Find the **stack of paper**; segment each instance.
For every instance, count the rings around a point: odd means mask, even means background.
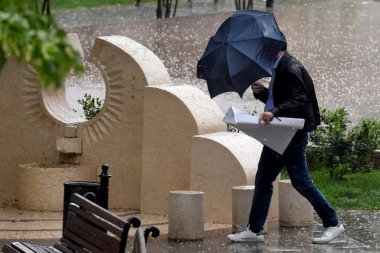
[[[303,129],[304,125],[304,119],[292,118],[286,118],[282,117],[273,119],[268,126],[261,122],[259,122],[259,116],[252,116],[236,108],[231,107],[224,117],[223,121],[229,124],[248,135],[256,139],[264,145],[270,148],[280,154],[283,154],[286,148],[295,134],[298,129]]]

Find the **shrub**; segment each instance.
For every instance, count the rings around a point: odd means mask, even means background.
[[[339,108],[334,111],[330,111],[326,109],[321,109],[321,119],[322,123],[311,137],[310,140],[315,146],[313,149],[317,156],[317,160],[320,164],[329,168],[329,173],[332,178],[341,179],[344,175],[362,172],[369,172],[373,169],[374,165],[371,159],[374,152],[380,143],[380,122],[372,119],[362,119],[361,122],[350,130],[346,127],[350,122],[347,118],[347,111],[343,108]]]
[[[89,94],[85,93],[84,95],[84,99],[78,99],[77,102],[83,106],[83,108],[85,116],[86,119],[89,120],[93,118],[100,112],[102,105],[102,100],[99,98],[91,98],[93,97]]]

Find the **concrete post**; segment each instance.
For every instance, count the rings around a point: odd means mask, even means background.
[[[194,240],[203,239],[204,233],[204,192],[194,191],[170,191],[169,202],[169,213],[168,236],[169,239],[178,240]]]
[[[239,186],[232,187],[232,232],[234,233],[239,232],[239,228],[246,228],[247,226],[249,216],[251,208],[254,189],[256,187],[253,185],[245,185]]]
[[[241,228],[245,229],[247,226],[249,218],[252,202],[255,186],[253,185],[244,185],[242,186],[236,186],[232,188],[232,232],[235,233],[239,232]],[[264,231],[268,231],[268,220],[270,220],[269,214],[268,212],[268,217],[264,224]],[[272,202],[270,210],[272,211]]]
[[[291,184],[291,180],[279,180],[279,220],[280,226],[289,227],[300,227],[309,226],[313,225],[313,208],[309,202],[299,193],[295,190]]]

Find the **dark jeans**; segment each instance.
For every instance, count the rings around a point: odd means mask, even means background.
[[[264,145],[260,159],[256,175],[254,195],[249,220],[250,229],[256,233],[261,231],[267,217],[273,191],[273,183],[284,166],[286,167],[291,181],[294,188],[310,202],[314,209],[322,220],[324,227],[335,226],[338,224],[338,219],[336,214],[328,202],[314,184],[309,175],[306,158],[306,147],[308,140],[308,135],[306,132],[298,131],[283,154],[282,156]]]

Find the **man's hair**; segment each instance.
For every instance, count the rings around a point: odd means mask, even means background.
[[[286,44],[282,47],[281,51],[284,51],[284,53],[287,49],[287,43],[284,43]]]

